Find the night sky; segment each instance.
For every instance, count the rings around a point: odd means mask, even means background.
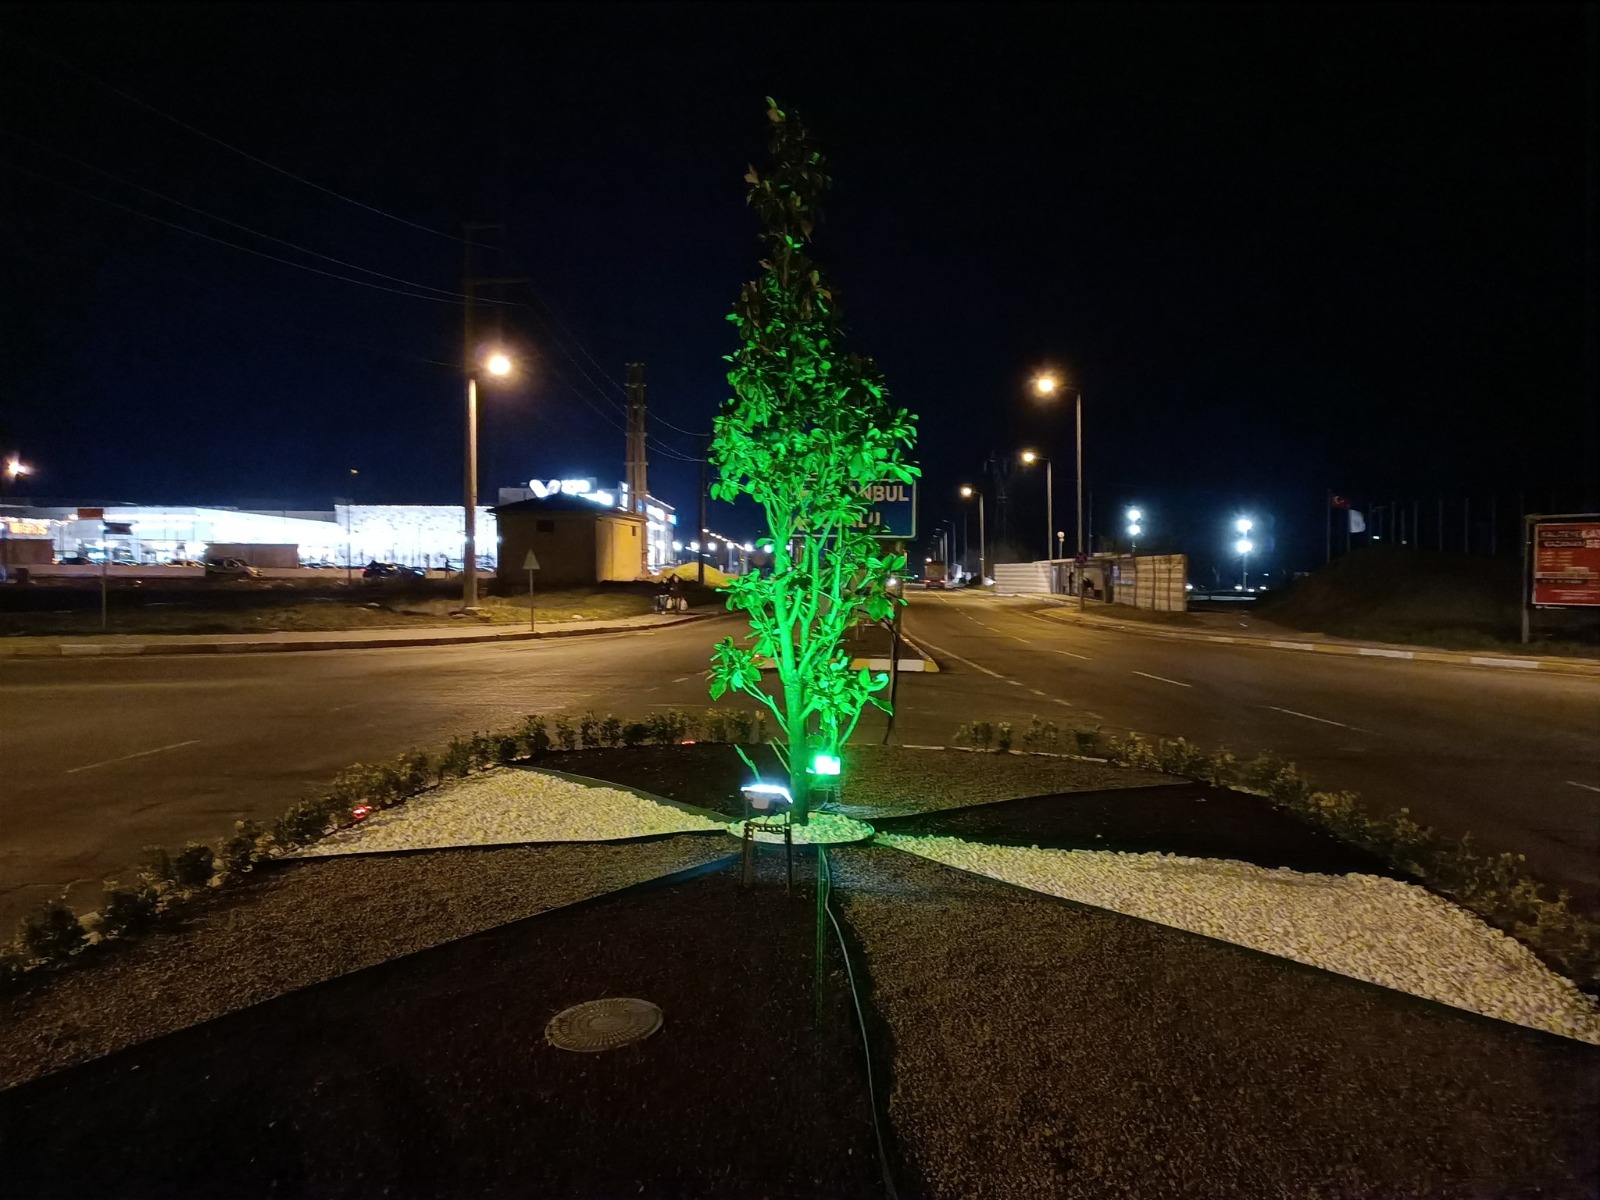
[[[115,6],[0,11],[1,445],[37,466],[30,492],[41,499],[329,507],[332,501],[447,503],[460,499],[462,221],[503,222],[478,260],[481,274],[530,277],[485,311],[528,362],[518,384],[483,394],[481,494],[537,476],[621,477],[623,364],[645,362],[653,417],[652,491],[692,511],[697,441],[673,429],[704,430],[722,399],[733,328],[724,319],[759,254],[741,175],[765,156],[765,95],[803,113],[830,157],[837,182],[815,250],[842,296],[855,348],[878,358],[898,399],[922,417],[923,526],[959,513],[954,491],[1027,445],[1056,456],[1057,527],[1070,530],[1071,419],[1029,400],[1028,376],[1049,363],[1086,393],[1087,472],[1101,524],[1130,501],[1148,509],[1154,547],[1212,553],[1231,514],[1259,513],[1282,566],[1321,560],[1326,490],[1370,501],[1532,495],[1568,506],[1595,503],[1594,11],[1572,6],[785,6],[767,5]],[[1011,536],[1025,552],[1044,548],[1043,487],[1019,473],[1012,483]],[[756,533],[755,515],[714,505],[711,524],[739,537]]]

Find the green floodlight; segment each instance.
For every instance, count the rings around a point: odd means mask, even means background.
[[[841,759],[836,755],[818,753],[812,760],[812,773],[819,776],[838,776],[841,772]]]

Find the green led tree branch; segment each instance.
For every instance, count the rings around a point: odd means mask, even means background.
[[[836,756],[869,702],[886,711],[887,675],[851,670],[843,639],[857,622],[888,618],[900,600],[888,592],[888,580],[904,568],[904,556],[885,552],[865,530],[870,504],[864,491],[874,482],[910,482],[919,472],[904,459],[915,437],[914,417],[891,403],[880,371],[870,358],[845,351],[837,300],[806,252],[816,226],[821,197],[831,181],[823,159],[798,116],[768,100],[771,162],[765,176],[750,167],[748,201],[761,220],[766,254],[759,278],[744,285],[731,317],[741,341],[728,376],[733,392],[715,422],[711,458],[719,473],[711,495],[727,502],[746,494],[762,507],[773,544],[773,570],[737,577],[728,587],[728,607],[748,613],[752,633],[743,645],[727,638],[714,650],[711,697],[739,688],[769,706],[782,730],[796,822],[806,822],[810,798],[808,769],[813,751]],[[772,696],[761,688],[760,661],[774,664],[780,685]]]

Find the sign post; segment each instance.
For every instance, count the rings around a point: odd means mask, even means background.
[[[529,586],[530,632],[536,632],[536,617],[534,605],[534,574],[540,567],[534,551],[530,548],[525,557],[522,567],[528,572]]]

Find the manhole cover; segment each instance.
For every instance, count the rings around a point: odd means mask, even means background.
[[[657,1031],[663,1023],[663,1014],[655,1004],[637,998],[609,998],[577,1004],[559,1013],[546,1026],[546,1039],[553,1046],[570,1051],[593,1052],[608,1050],[642,1040]]]

